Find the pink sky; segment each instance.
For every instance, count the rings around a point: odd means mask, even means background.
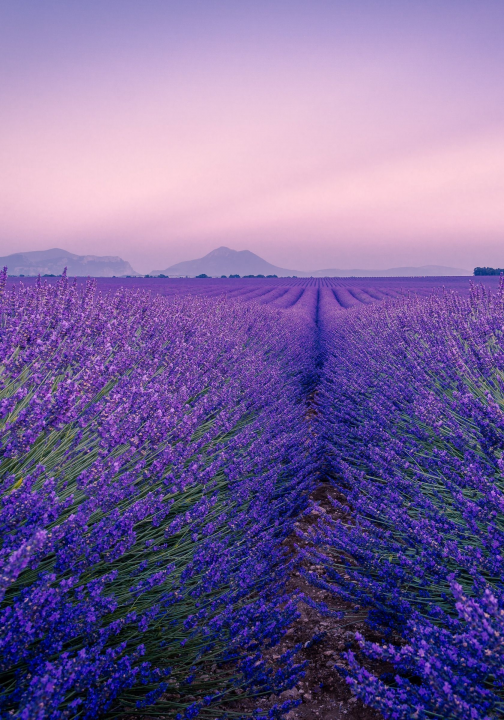
[[[276,264],[301,270],[325,268],[382,268],[407,264],[443,264],[470,269],[477,264],[504,265],[504,85],[502,81],[504,6],[501,2],[303,2],[149,1],[69,4],[20,0],[0,16],[0,254],[58,246],[80,254],[118,254],[143,272],[202,255],[221,244],[254,251]]]

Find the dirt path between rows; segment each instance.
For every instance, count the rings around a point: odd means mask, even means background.
[[[352,694],[345,680],[334,668],[335,664],[343,668],[349,667],[341,654],[351,648],[368,669],[380,673],[385,669],[383,665],[361,658],[354,637],[357,630],[369,640],[379,641],[380,637],[369,630],[363,619],[359,621],[338,620],[324,616],[300,600],[299,607],[300,617],[289,630],[281,643],[271,651],[273,659],[297,643],[308,644],[315,635],[322,634],[322,639],[301,650],[297,658],[298,662],[309,661],[304,676],[294,689],[286,691],[279,696],[272,696],[260,700],[254,699],[244,702],[239,709],[247,713],[257,706],[266,713],[270,707],[286,700],[302,701],[286,715],[286,720],[337,720],[341,718],[348,720],[382,720],[381,714],[367,707]],[[301,593],[317,602],[324,601],[331,610],[340,611],[350,610],[350,606],[332,595],[309,584],[299,572],[295,570],[285,589],[293,593]],[[312,494],[311,500],[334,517],[335,511],[329,500],[329,496],[338,497],[338,492],[328,483],[321,483]],[[302,532],[317,522],[319,513],[316,509],[298,519],[297,526]],[[304,542],[294,535],[285,542],[291,552],[298,553]],[[322,570],[318,567],[304,563],[305,570]]]

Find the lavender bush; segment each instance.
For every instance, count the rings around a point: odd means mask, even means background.
[[[310,576],[311,581],[351,603],[357,616],[365,610],[369,624],[392,639],[385,645],[369,643],[358,637],[363,652],[388,662],[396,669],[380,678],[361,667],[352,652],[347,655],[351,669],[349,680],[354,692],[389,718],[495,718],[504,716],[504,551],[504,285],[494,296],[475,286],[466,300],[453,293],[437,294],[426,300],[414,298],[346,313],[341,323],[335,315],[326,318],[323,337],[325,364],[319,395],[319,427],[332,480],[341,495],[334,503],[338,520],[324,516],[312,536],[311,560],[325,568],[323,574]]]
[[[467,298],[451,292],[422,297],[425,288],[412,282],[410,299],[397,283],[390,289],[376,281],[288,280],[285,287],[262,282],[223,288],[213,281],[172,285],[159,280],[150,295],[137,280],[128,288],[99,292],[95,283],[69,284],[65,276],[54,283],[6,284],[5,272],[0,278],[0,636],[0,718],[51,719],[160,714],[177,718],[215,717],[244,694],[278,693],[294,684],[302,671],[294,648],[275,661],[266,650],[278,643],[296,616],[296,601],[283,589],[292,567],[282,545],[322,471],[338,489],[333,519],[323,512],[304,552],[324,572],[306,574],[310,581],[349,603],[348,617],[362,618],[385,639],[375,644],[357,635],[361,653],[346,653],[352,691],[388,718],[496,718],[504,716],[504,285],[495,295],[474,286]],[[367,655],[393,670],[377,677],[361,661]],[[270,717],[282,715],[291,705],[283,703],[269,710]]]
[[[1,526],[0,567],[0,716],[27,718],[88,718],[132,712],[174,714],[184,718],[210,714],[241,692],[271,693],[293,685],[300,670],[291,651],[274,664],[264,658],[263,649],[276,644],[296,614],[295,602],[282,591],[288,569],[281,543],[304,504],[312,478],[310,442],[303,432],[302,376],[307,363],[290,327],[274,313],[256,307],[197,299],[173,300],[122,290],[104,296],[90,282],[82,292],[64,277],[56,284],[5,289],[5,273],[0,284]]]

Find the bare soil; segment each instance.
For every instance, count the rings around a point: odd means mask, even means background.
[[[248,700],[232,709],[245,713],[257,707],[266,712],[271,706],[290,699],[302,701],[286,715],[287,720],[337,720],[341,718],[348,720],[381,720],[381,714],[366,706],[353,695],[344,678],[335,668],[336,663],[340,668],[349,668],[342,654],[345,650],[351,649],[366,668],[379,674],[390,668],[361,656],[354,636],[358,630],[367,640],[378,641],[380,636],[371,632],[364,622],[364,618],[360,621],[339,620],[324,616],[303,602],[299,602],[300,618],[288,632],[281,644],[273,649],[272,657],[278,656],[297,643],[307,644],[315,635],[322,634],[321,640],[300,651],[297,657],[298,662],[308,661],[305,676],[296,687],[277,696],[256,700]],[[331,610],[340,611],[349,610],[348,604],[329,593],[311,586],[299,572],[295,571],[286,588],[292,592],[300,592],[317,602],[324,601]],[[328,483],[321,483],[310,498],[334,518],[335,511],[329,500],[330,496],[337,497],[337,491]],[[301,530],[306,530],[317,521],[319,513],[315,510],[299,519],[298,526]],[[285,542],[294,553],[304,544],[294,535]],[[315,566],[305,565],[306,570],[317,570]]]

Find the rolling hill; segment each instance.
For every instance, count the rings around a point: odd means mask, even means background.
[[[280,277],[292,276],[305,277],[374,277],[421,276],[465,276],[472,275],[471,271],[449,267],[433,265],[418,267],[402,267],[383,270],[371,270],[353,269],[349,270],[329,269],[310,272],[286,269],[273,265],[249,250],[238,251],[222,246],[210,252],[202,258],[180,262],[163,270],[153,271],[150,275],[158,275],[162,274],[173,277],[194,277],[203,273],[212,277],[228,276],[232,274],[245,275],[276,275]]]
[[[13,276],[60,275],[66,266],[69,276],[113,277],[135,276],[139,275],[128,262],[117,256],[77,255],[59,248],[53,248],[48,250],[17,253],[6,256],[0,258],[0,267],[7,266],[9,275]]]

